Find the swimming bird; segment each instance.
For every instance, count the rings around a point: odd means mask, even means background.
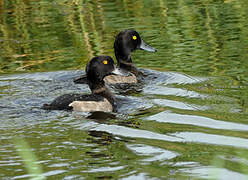
[[[123,83],[136,83],[138,82],[137,77],[141,74],[142,74],[135,66],[131,58],[131,52],[132,52],[138,49],[144,50],[152,52],[158,51],[154,48],[146,44],[141,38],[138,32],[134,30],[123,30],[116,36],[114,44],[114,49],[115,55],[117,62],[117,67],[121,68],[124,71],[130,72],[128,76],[112,75],[106,76],[104,79],[105,82],[110,84]],[[74,83],[78,84],[82,84],[87,83],[87,80],[85,76],[81,76],[81,77],[74,79]]]
[[[108,56],[99,56],[91,59],[91,61],[87,64],[86,69],[86,76],[89,87],[91,90],[92,94],[83,95],[81,94],[67,94],[57,97],[52,103],[43,105],[43,109],[50,110],[70,110],[87,112],[100,111],[109,112],[116,111],[115,99],[105,85],[105,83],[103,80],[105,76],[112,74],[120,75],[124,75],[120,70],[120,69],[115,67],[114,62],[112,58]]]

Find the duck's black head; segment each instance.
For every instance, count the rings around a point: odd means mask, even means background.
[[[139,34],[139,33],[134,30],[123,30],[125,31],[121,31],[116,37],[114,45],[116,59],[117,59],[119,66],[122,62],[125,63],[132,63],[131,56],[131,52],[137,49],[140,49],[152,52],[156,52],[157,50],[154,48],[146,44],[141,38]]]
[[[114,66],[114,60],[109,56],[99,56],[92,58],[86,67],[86,74],[87,82],[93,94],[98,94],[108,99],[109,102],[113,105],[114,105],[114,99],[109,91],[106,87],[103,79],[104,79],[105,76],[113,74],[120,75],[126,75],[122,72],[121,72],[119,68],[116,68],[115,64]]]
[[[96,85],[100,83],[102,83],[104,84],[103,78],[108,75],[113,74],[123,75],[119,70],[119,69],[115,67],[114,62],[114,60],[109,56],[98,56],[93,58],[92,58],[86,67],[86,74],[89,85]]]

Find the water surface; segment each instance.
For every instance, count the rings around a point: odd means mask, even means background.
[[[248,134],[248,65],[247,61],[248,31],[248,6],[245,0],[238,1],[230,0],[216,1],[208,0],[204,1],[162,0],[113,1],[101,0],[94,1],[72,0],[38,0],[17,0],[9,1],[5,0],[0,2],[0,160],[0,179],[26,179],[30,177],[21,158],[17,152],[14,141],[16,137],[23,138],[30,146],[41,166],[43,175],[49,179],[169,179],[208,179],[212,178],[225,179],[247,179],[247,164]],[[113,47],[114,38],[118,31],[129,28],[136,29],[147,43],[158,49],[157,53],[138,51],[132,54],[134,63],[147,75],[143,84],[121,91],[113,87],[109,87],[117,97],[119,109],[117,113],[81,113],[61,111],[45,111],[40,108],[43,104],[52,101],[55,97],[67,93],[91,93],[86,85],[75,85],[72,80],[83,73],[85,65],[93,56],[102,54],[114,56]]]

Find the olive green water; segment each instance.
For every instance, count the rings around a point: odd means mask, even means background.
[[[18,145],[16,138],[20,138],[29,144],[31,150],[35,155],[43,176],[48,179],[199,179],[247,179],[248,165],[248,30],[248,3],[244,0],[151,0],[115,0],[99,0],[93,1],[77,0],[3,0],[0,3],[0,171],[0,179],[27,179],[31,177],[25,165],[24,160],[17,151]],[[90,93],[86,85],[74,85],[72,79],[81,74],[88,60],[94,56],[103,54],[114,56],[113,45],[115,35],[122,29],[136,29],[147,43],[158,49],[157,53],[138,51],[132,54],[134,63],[148,75],[145,84],[136,92],[123,93],[112,89],[122,104],[117,114],[89,114],[59,111],[48,112],[40,109],[41,105],[62,94],[73,92]]]

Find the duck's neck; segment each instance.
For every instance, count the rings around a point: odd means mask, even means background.
[[[104,81],[99,81],[101,82],[89,82],[89,86],[93,94],[96,94],[101,96],[105,98],[114,106],[115,102],[115,100],[111,93],[105,85]]]
[[[138,74],[138,71],[134,64],[132,62],[131,56],[131,52],[120,51],[120,49],[118,52],[116,48],[115,49],[115,54],[117,61],[117,66],[120,67],[120,68],[132,73],[136,75]]]

